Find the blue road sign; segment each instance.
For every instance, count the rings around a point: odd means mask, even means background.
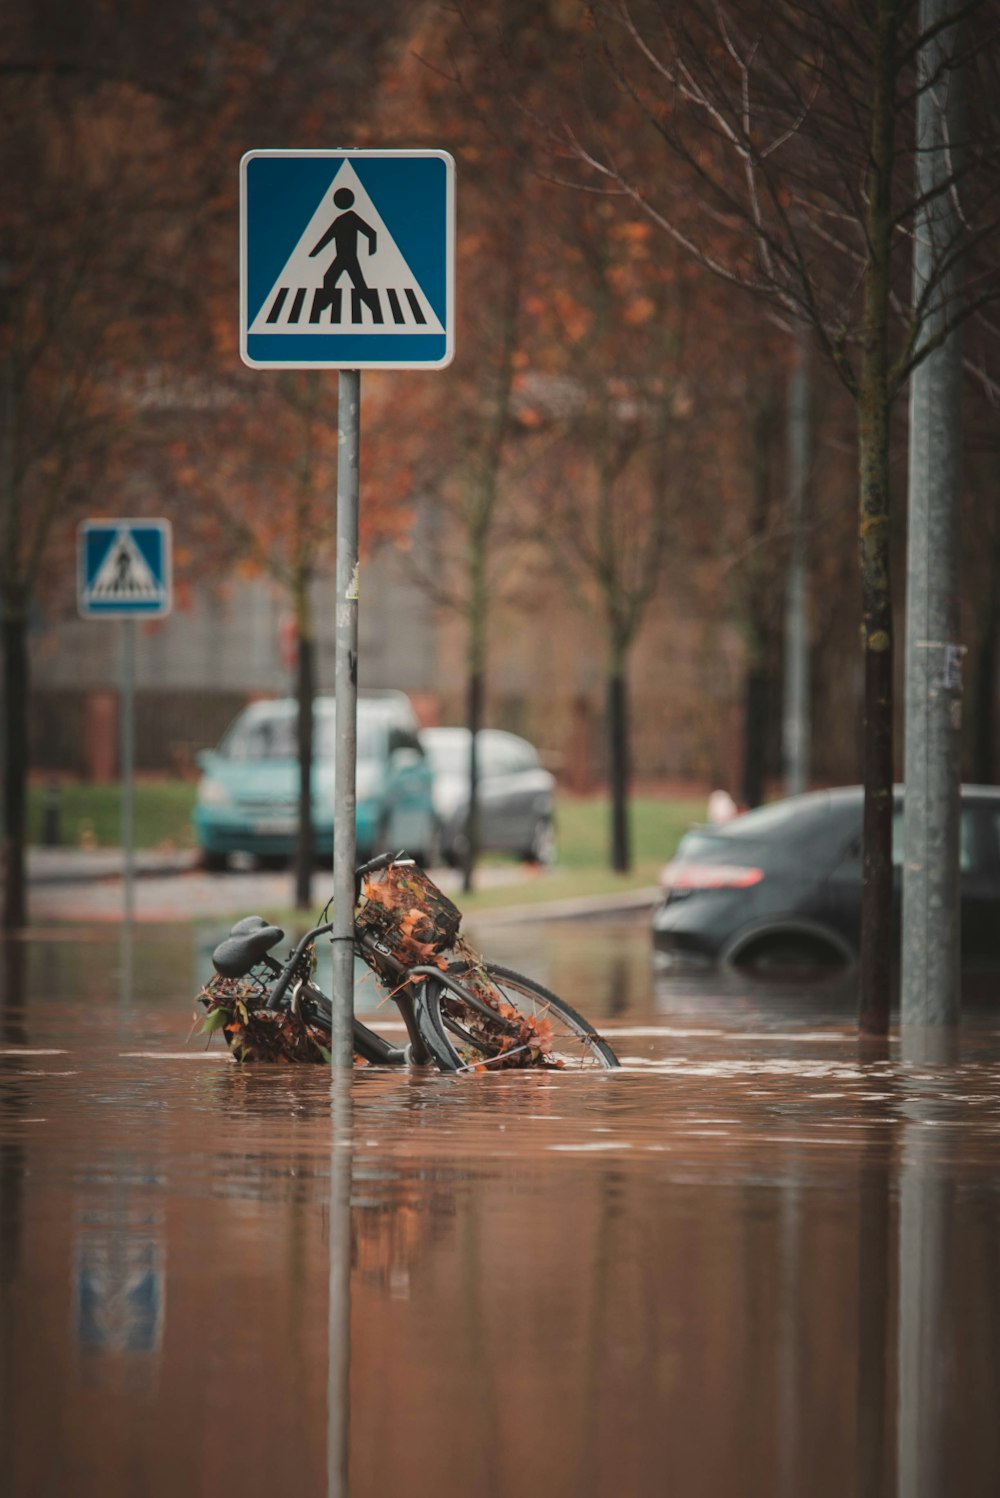
[[[241,161],[241,356],[254,368],[324,368],[347,369],[440,368],[449,363],[454,353],[454,161],[443,151],[344,150],[316,151],[259,150],[249,152]]]
[[[91,520],[83,522],[78,533],[78,610],[83,617],[164,617],[172,611],[171,526],[168,520],[125,519]]]

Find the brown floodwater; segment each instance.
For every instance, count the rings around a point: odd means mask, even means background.
[[[851,1030],[853,995],[836,988],[768,991],[734,981],[687,984],[654,973],[644,925],[594,923],[484,932],[478,944],[561,991],[606,1031],[625,1063],[621,1073],[471,1076],[357,1070],[332,1107],[329,1072],[316,1068],[239,1068],[190,1031],[194,994],[220,932],[208,926],[68,931],[5,952],[0,1047],[0,1491],[13,1498],[302,1495],[521,1498],[767,1497],[976,1498],[1000,1492],[1000,1069],[997,1016],[983,1001],[969,1011],[957,1059],[937,1064],[861,1056]]]

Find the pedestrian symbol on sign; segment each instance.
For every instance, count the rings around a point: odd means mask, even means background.
[[[343,160],[250,324],[250,334],[377,335],[385,331],[400,335],[443,334],[442,323],[350,161]]]
[[[149,567],[142,557],[129,532],[125,531],[120,534],[91,586],[90,595],[92,600],[154,600],[159,598],[161,591]]]
[[[333,306],[340,276],[346,272],[370,308],[371,295],[358,260],[358,240],[361,233],[368,239],[369,254],[375,255],[377,247],[377,233],[353,210],[354,194],[349,188],[342,187],[333,194],[333,203],[343,211],[334,220],[310,253],[310,259],[318,256],[332,240],[336,247],[335,259],[325,273],[322,290],[316,292],[310,320],[318,321],[319,312],[327,305]]]

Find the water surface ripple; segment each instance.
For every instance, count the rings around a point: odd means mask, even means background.
[[[931,1065],[860,1053],[842,995],[670,987],[654,975],[643,930],[592,926],[584,938],[532,933],[534,970],[602,1025],[625,1062],[620,1073],[466,1076],[358,1070],[336,1106],[324,1069],[240,1068],[188,1030],[207,937],[161,931],[129,952],[130,983],[114,942],[23,948],[0,1010],[0,1388],[5,1494],[34,1495],[335,1494],[371,1498],[391,1493],[528,1497],[659,1495],[977,1496],[1000,1492],[1000,1046],[989,1010],[969,1012],[957,1061]]]

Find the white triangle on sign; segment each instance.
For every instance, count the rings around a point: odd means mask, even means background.
[[[164,588],[154,575],[129,530],[120,530],[110,547],[87,592],[88,601],[160,601],[164,594]]]
[[[289,333],[306,334],[443,334],[444,329],[348,159],[342,163],[249,328],[249,334]]]

